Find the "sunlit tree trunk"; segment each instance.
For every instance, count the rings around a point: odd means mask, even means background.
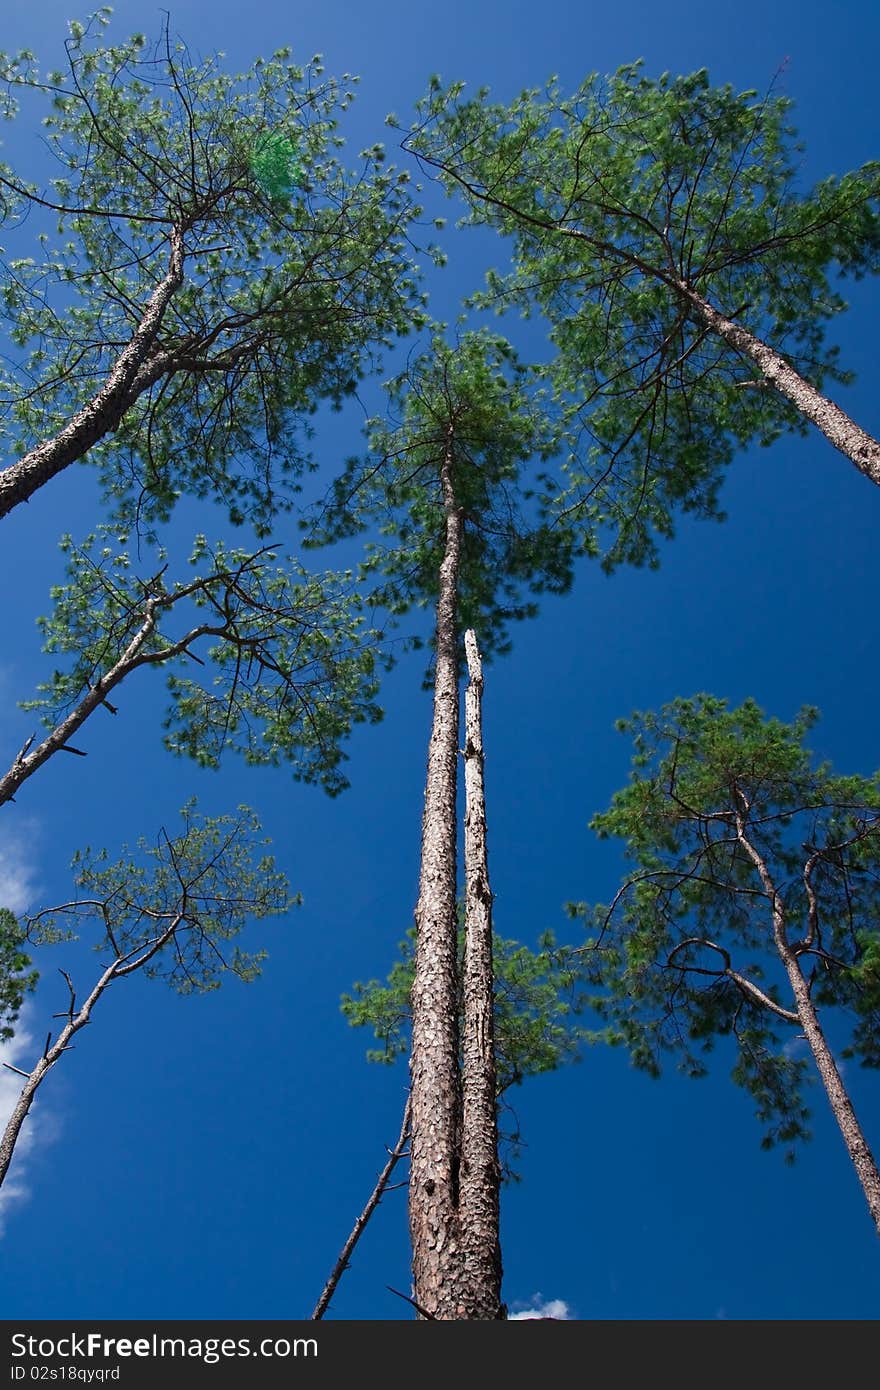
[[[465,943],[462,976],[462,1112],[460,1199],[460,1224],[463,1249],[462,1282],[470,1319],[498,1319],[501,1315],[501,1257],[499,1219],[500,1171],[498,1156],[492,938],[492,899],[488,869],[482,726],[482,667],[474,631],[464,634],[469,680],[465,695]]]
[[[118,427],[130,406],[168,370],[168,362],[153,350],[170,301],[183,282],[184,246],[182,233],[176,227],[172,232],[169,266],[166,274],[149,299],[141,319],[129,342],[119,355],[103,386],[54,437],[44,442],[0,473],[0,518],[4,517],[72,463],[82,459],[92,446]]]
[[[794,405],[799,412],[822,432],[833,446],[850,459],[860,471],[874,483],[880,487],[880,442],[861,428],[838,406],[809,383],[777,352],[742,326],[730,320],[683,282],[678,282],[675,286],[681,295],[697,312],[709,329],[754,363],[764,380]]]
[[[424,805],[412,1011],[411,1097],[412,1123],[409,1205],[415,1302],[430,1316],[444,1319],[459,1318],[457,1290],[449,1276],[461,1251],[458,1221],[460,1100],[458,1052],[457,943],[456,897],[457,785],[459,723],[457,594],[463,521],[455,496],[453,469],[454,431],[449,425],[440,471],[445,517],[445,538],[436,611],[434,700]]]
[[[860,1124],[833,1055],[829,1047],[796,953],[789,942],[783,903],[763,856],[745,833],[745,823],[741,814],[737,816],[738,839],[755,866],[771,905],[775,946],[790,981],[799,1020],[852,1163],[866,1199],[875,1227],[880,1235],[880,1171]],[[745,805],[742,793],[738,793],[738,799]]]

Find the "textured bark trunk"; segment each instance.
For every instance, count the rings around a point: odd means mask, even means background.
[[[149,371],[149,360],[168,305],[183,281],[184,249],[183,234],[173,228],[168,271],[148,300],[142,318],[130,341],[118,357],[104,385],[55,437],[42,443],[0,474],[0,519],[31,496],[41,487],[75,461],[81,459],[94,444],[118,427],[125,413],[137,397],[163,373]],[[137,380],[137,391],[132,389]]]
[[[5,1064],[8,1069],[25,1077],[25,1084],[0,1140],[0,1186],[6,1177],[21,1130],[39,1086],[70,1045],[72,1038],[90,1023],[92,1011],[110,984],[143,968],[173,939],[184,918],[182,912],[177,912],[150,942],[143,943],[117,958],[105,969],[80,1008],[76,1010],[75,992],[69,977],[64,973],[70,992],[70,1007],[63,1015],[67,1020],[54,1043],[48,1037],[43,1056],[29,1075],[15,1067]]]
[[[81,700],[49,733],[37,746],[33,748],[33,738],[29,739],[17,755],[8,771],[0,779],[0,806],[15,799],[15,794],[22,784],[59,751],[75,752],[69,741],[100,706],[106,706],[115,713],[107,698],[132,672],[142,666],[159,665],[186,651],[202,636],[224,637],[229,627],[204,623],[192,629],[175,642],[170,642],[157,651],[144,648],[155,632],[157,611],[169,608],[182,597],[198,588],[197,583],[177,591],[170,600],[148,599],[145,604],[142,624],[117,662],[99,677]]]
[[[456,901],[457,779],[459,724],[457,592],[463,519],[455,497],[453,470],[453,429],[447,431],[440,475],[445,514],[445,539],[436,612],[434,701],[424,807],[412,1011],[411,1095],[412,1115],[409,1209],[415,1303],[437,1319],[458,1318],[456,1292],[449,1277],[461,1249],[458,1222],[460,1108],[457,1011],[457,936]]]
[[[89,1023],[92,1010],[111,981],[119,973],[120,961],[116,960],[103,974],[78,1012],[70,1016],[52,1047],[47,1046],[43,1056],[26,1079],[18,1100],[7,1123],[0,1142],[0,1187],[6,1178],[21,1131],[39,1087],[52,1067],[61,1057],[75,1034]],[[8,1067],[15,1072],[19,1069]]]
[[[825,1036],[797,957],[788,940],[784,906],[763,857],[745,834],[745,826],[742,816],[737,816],[737,830],[740,841],[755,865],[771,905],[775,946],[789,979],[795,1001],[798,1017],[848,1152],[864,1193],[876,1230],[880,1235],[880,1171],[863,1132]],[[738,797],[745,804],[741,792]]]
[[[755,363],[764,378],[822,432],[833,446],[849,458],[861,472],[880,487],[880,442],[861,428],[838,406],[810,384],[778,353],[746,329],[730,320],[683,282],[674,282],[678,293],[693,306],[708,328]]]
[[[9,770],[0,779],[0,805],[13,800],[20,786],[54,755],[68,747],[69,742],[94,711],[107,701],[107,697],[134,667],[140,652],[155,629],[155,607],[148,602],[143,623],[121,658],[109,671],[101,676],[75,708],[33,749],[31,739],[20,751]]]
[[[469,629],[464,636],[470,682],[465,693],[465,944],[462,985],[462,1116],[460,1193],[459,1206],[462,1247],[461,1289],[466,1311],[460,1315],[472,1319],[497,1319],[502,1317],[501,1290],[502,1271],[499,1222],[500,1178],[497,1135],[497,1092],[494,1035],[494,980],[492,946],[492,899],[488,870],[482,727],[482,668],[476,637]]]
[[[389,1153],[389,1157],[368,1200],[343,1247],[313,1312],[310,1320],[322,1320],[341,1278],[348,1266],[352,1254],[373,1212],[383,1196],[395,1168],[402,1156],[409,1138],[411,1106],[408,1098],[397,1143]]]
[[[29,1075],[6,1125],[0,1143],[0,1187],[3,1182],[9,1169],[17,1142],[35,1096],[36,1092],[51,1064],[42,1058],[35,1068]]]
[[[880,1172],[870,1147],[863,1132],[831,1051],[828,1045],[806,982],[794,953],[787,946],[782,957],[792,987],[801,1024],[849,1155],[863,1190],[876,1231],[880,1234]]]

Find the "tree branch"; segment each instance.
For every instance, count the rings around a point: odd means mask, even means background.
[[[77,412],[58,434],[42,443],[0,474],[0,518],[6,516],[14,507],[27,500],[43,485],[85,454],[95,443],[117,427],[130,403],[129,391],[139,371],[146,368],[168,304],[182,284],[185,252],[182,229],[171,227],[169,264],[166,274],[149,298],[138,326],[109,373],[103,387]]]
[[[351,1256],[372,1214],[388,1187],[389,1180],[408,1143],[411,1117],[411,1103],[408,1097],[405,1108],[400,1133],[394,1148],[389,1153],[389,1157],[366,1204],[355,1222],[354,1226],[342,1249],[312,1314],[310,1320],[319,1320],[323,1318],[340,1280],[349,1264]]]

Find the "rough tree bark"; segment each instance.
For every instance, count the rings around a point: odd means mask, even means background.
[[[460,1101],[459,1097],[456,900],[457,782],[459,719],[457,595],[463,521],[454,486],[454,425],[447,428],[440,473],[445,515],[445,537],[436,611],[434,700],[424,805],[412,1011],[411,1095],[412,1123],[409,1199],[409,1219],[413,1256],[414,1297],[417,1304],[438,1320],[460,1318],[458,1292],[448,1277],[461,1248],[458,1221]]]
[[[80,409],[57,435],[41,444],[0,473],[0,518],[4,517],[72,463],[82,458],[95,443],[117,428],[134,401],[167,371],[167,363],[154,350],[168,305],[183,282],[184,242],[182,230],[172,229],[168,271],[148,300],[137,328],[110,371],[102,388]]]
[[[442,161],[421,156],[425,163],[448,174],[472,199],[500,209],[527,225],[574,240],[579,240],[641,274],[648,282],[655,280],[665,284],[702,319],[708,329],[751,360],[761,373],[761,379],[778,391],[874,484],[880,486],[880,441],[863,429],[841,408],[809,383],[777,352],[761,339],[727,317],[683,280],[625,249],[587,234],[578,228],[562,225],[523,211],[504,199],[489,194]]]
[[[809,383],[777,352],[742,326],[730,320],[683,281],[672,282],[683,300],[695,310],[709,329],[753,362],[764,379],[824,434],[832,445],[851,460],[859,470],[875,484],[880,486],[880,442],[861,428],[838,406]]]
[[[182,638],[159,651],[144,650],[145,645],[155,632],[157,612],[171,603],[147,598],[144,607],[143,622],[122,655],[113,666],[103,673],[80,701],[47,735],[37,746],[33,748],[33,738],[29,739],[17,755],[9,769],[0,779],[0,806],[15,799],[15,794],[25,781],[59,751],[81,754],[81,750],[73,748],[69,741],[99,707],[105,706],[115,714],[115,708],[109,704],[108,696],[129,674],[140,666],[161,664],[188,650],[198,638],[206,635],[223,636],[225,631],[218,624],[202,624],[191,630]],[[194,591],[199,585],[187,586]]]
[[[736,818],[737,836],[744,850],[754,864],[771,906],[774,942],[792,988],[798,1020],[811,1051],[833,1113],[864,1194],[876,1229],[880,1235],[880,1171],[860,1124],[823,1030],[796,952],[788,938],[784,905],[763,856],[747,837],[744,814],[748,809],[744,795],[738,791],[737,796],[742,809]]]
[[[27,1073],[8,1063],[2,1063],[5,1068],[25,1077],[25,1083],[0,1140],[0,1187],[6,1178],[22,1128],[30,1110],[38,1089],[51,1069],[71,1045],[72,1040],[91,1020],[92,1011],[112,982],[142,968],[171,941],[184,918],[177,914],[153,941],[143,948],[118,957],[104,971],[79,1009],[77,1010],[74,988],[69,976],[63,972],[70,994],[69,1007],[65,1016],[67,1020],[53,1043],[50,1035],[47,1039],[43,1054],[31,1072]]]
[[[417,951],[412,1003],[414,1040],[418,1017],[421,1045],[419,1116],[428,1133],[417,1134],[416,1106],[411,1094],[398,1142],[341,1252],[311,1319],[322,1318],[352,1253],[406,1145],[412,1111],[412,1155],[418,1150],[420,1163],[411,1158],[410,1215],[413,1244],[414,1304],[423,1316],[444,1320],[495,1320],[505,1316],[501,1302],[500,1171],[497,1148],[497,1084],[495,1055],[491,893],[488,874],[481,709],[483,676],[475,633],[468,629],[464,638],[470,681],[465,693],[465,946],[459,991],[454,958],[451,986],[445,968],[430,994],[425,989]],[[429,920],[445,950],[449,860],[454,874],[456,809],[454,800],[426,800],[425,839],[429,832],[427,806],[433,816],[452,816],[448,824],[429,826],[436,861],[422,867],[426,890],[419,903],[420,921]],[[447,508],[447,545],[443,563],[447,582],[457,565],[460,530],[453,488],[444,486]],[[438,748],[448,752],[449,703],[435,717],[427,789]],[[456,1019],[461,1002],[461,1063],[456,1036],[453,1075],[447,1072],[449,1025]],[[441,583],[444,625],[454,623],[456,605]],[[458,730],[458,667],[456,643],[452,682],[456,693],[452,723]],[[444,1068],[436,1085],[430,1070],[435,1062]],[[449,672],[444,669],[442,690],[450,690]],[[437,1114],[442,1115],[450,1130],[441,1132]],[[428,966],[437,977],[436,961],[428,959]],[[453,1179],[439,1186],[448,1171]]]
[[[462,1246],[462,1283],[468,1299],[468,1319],[496,1319],[502,1316],[501,1297],[502,1269],[499,1220],[500,1167],[498,1158],[492,938],[492,899],[488,870],[481,704],[483,684],[482,665],[474,631],[467,630],[464,641],[470,681],[465,693],[465,787],[466,799],[464,845],[465,873],[465,944],[462,983],[462,1115],[460,1193],[460,1219]]]

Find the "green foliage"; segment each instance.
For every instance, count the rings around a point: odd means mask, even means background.
[[[334,540],[377,522],[385,541],[370,543],[365,575],[381,576],[374,596],[395,614],[436,602],[447,527],[440,470],[447,452],[452,460],[452,486],[464,523],[459,576],[459,627],[477,629],[483,655],[506,650],[510,644],[507,630],[511,621],[534,615],[537,606],[524,594],[565,593],[572,580],[572,538],[565,525],[550,525],[546,515],[555,484],[542,468],[559,448],[559,439],[544,399],[504,338],[484,331],[465,333],[456,345],[447,344],[437,329],[428,349],[389,385],[391,422],[372,421],[370,457],[352,461],[334,484],[310,542]]]
[[[193,799],[182,809],[183,829],[173,837],[163,830],[153,844],[141,838],[133,854],[124,846],[122,859],[111,863],[107,850],[78,852],[73,861],[77,900],[39,913],[29,920],[30,939],[42,944],[72,936],[82,921],[97,929],[96,951],[126,964],[117,974],[141,968],[146,976],[162,979],[182,994],[215,990],[227,971],[248,982],[257,976],[266,952],[249,953],[234,944],[250,920],[288,912],[300,899],[290,893],[286,877],[277,870],[256,815],[244,805],[231,815],[201,817]]]
[[[65,71],[42,73],[32,54],[0,55],[2,114],[12,119],[23,102],[44,112],[42,138],[58,172],[44,187],[0,163],[0,216],[18,253],[3,265],[0,307],[13,345],[0,370],[0,444],[12,458],[54,435],[105,382],[121,350],[136,335],[149,299],[168,273],[174,233],[184,236],[183,278],[154,333],[146,335],[120,427],[89,452],[121,514],[144,525],[167,515],[181,493],[220,499],[235,522],[247,516],[263,527],[286,502],[308,457],[308,416],[324,401],[341,404],[388,341],[410,330],[420,300],[406,232],[417,211],[407,191],[408,176],[385,166],[381,148],[363,152],[350,171],[340,161],[339,120],[353,98],[354,79],[329,79],[318,57],[298,66],[284,48],[239,76],[224,71],[220,54],[199,61],[166,30],[153,47],[140,35],[111,46],[95,24],[72,26]],[[308,169],[308,182],[295,178],[295,157]],[[290,197],[277,196],[285,180],[296,185]]]
[[[576,1058],[583,1033],[575,1021],[581,1006],[577,957],[567,948],[558,946],[551,932],[543,934],[536,951],[511,940],[493,937],[497,1081],[499,1096],[526,1077],[553,1070]],[[414,973],[414,928],[400,945],[400,956],[394,963],[384,984],[377,980],[356,984],[352,995],[343,996],[342,1011],[352,1026],[371,1028],[380,1046],[367,1052],[368,1060],[390,1064],[409,1051],[410,995]],[[460,936],[460,952],[464,947],[463,932]]]
[[[23,707],[39,709],[50,728],[76,706],[108,671],[126,676],[143,664],[164,668],[171,700],[166,722],[166,746],[215,768],[225,747],[235,748],[252,764],[290,764],[297,779],[318,783],[333,795],[345,787],[343,741],[355,723],[379,720],[377,665],[380,634],[366,626],[362,602],[349,575],[310,575],[291,560],[283,564],[268,546],[254,555],[197,537],[191,561],[196,577],[171,582],[164,551],[154,555],[155,567],[145,575],[136,574],[123,536],[105,527],[79,547],[68,536],[61,545],[67,556],[67,584],[53,588],[54,612],[40,621],[46,651],[69,658]]]
[[[303,180],[303,172],[295,143],[286,135],[276,132],[268,132],[257,140],[251,155],[250,167],[258,183],[274,203],[289,200],[295,186]]]
[[[707,1056],[720,1038],[731,1038],[737,1050],[732,1079],[751,1093],[765,1130],[765,1144],[790,1143],[807,1135],[803,1090],[808,1063],[795,1039],[800,1030],[781,953],[790,950],[817,1006],[830,1009],[833,1030],[848,1026],[847,1054],[874,1068],[880,1064],[880,931],[880,777],[842,776],[814,758],[803,742],[818,715],[805,708],[790,725],[766,716],[752,699],[731,710],[723,699],[701,695],[620,722],[635,744],[631,781],[591,823],[601,838],[621,838],[634,869],[610,906],[571,905],[571,912],[584,918],[591,933],[585,965],[598,991],[591,1001],[605,1021],[605,1040],[628,1048],[635,1064],[657,1076],[664,1053],[672,1054],[689,1075],[703,1075]],[[774,889],[763,879],[749,845],[763,861]],[[774,905],[784,924],[774,931]]]
[[[31,961],[23,948],[26,942],[26,932],[16,915],[6,908],[0,908],[0,1041],[5,1041],[13,1036],[14,1029],[25,995],[34,989],[38,978],[37,971],[29,969]]]
[[[657,537],[671,537],[677,510],[718,518],[718,492],[725,466],[740,446],[805,427],[792,405],[757,380],[757,370],[707,329],[681,289],[687,286],[782,353],[815,386],[849,380],[825,340],[826,325],[846,307],[835,285],[838,271],[859,276],[880,266],[880,162],[803,189],[788,98],[712,86],[706,71],[650,79],[633,63],[606,79],[590,75],[570,97],[553,79],[544,90],[527,90],[507,106],[492,102],[486,89],[465,100],[460,82],[444,90],[436,79],[419,107],[419,119],[405,142],[468,206],[467,222],[494,226],[512,242],[512,270],[491,274],[478,304],[545,315],[555,352],[548,371],[558,400],[567,408],[574,443],[561,505],[572,519],[584,511],[588,546],[594,545],[595,506],[602,508],[604,564],[657,562]]]

